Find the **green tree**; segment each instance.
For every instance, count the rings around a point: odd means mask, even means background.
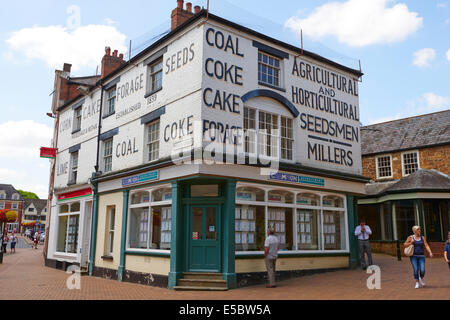
[[[17,190],[22,197],[22,198],[27,199],[39,199],[39,198],[35,193],[21,190]]]

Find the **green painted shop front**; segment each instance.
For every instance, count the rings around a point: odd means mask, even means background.
[[[169,280],[169,289],[177,285],[177,280],[183,277],[183,272],[208,272],[221,273],[229,288],[234,288],[236,284],[236,276],[234,268],[235,256],[235,249],[234,238],[229,235],[234,235],[234,222],[235,200],[236,180],[228,179],[220,179],[190,178],[190,179],[174,181],[172,185],[172,244]]]

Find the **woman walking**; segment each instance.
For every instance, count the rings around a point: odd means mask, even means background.
[[[11,242],[11,253],[16,253],[16,249],[15,249],[17,241],[17,237],[14,232],[10,238]]]
[[[7,232],[5,231],[3,239],[2,248],[3,251],[6,255],[7,251],[7,245],[9,241],[9,238]]]
[[[412,244],[414,245],[414,252],[410,259],[414,272],[414,278],[416,282],[415,287],[417,290],[419,287],[419,281],[422,286],[426,285],[424,281],[425,271],[425,248],[426,248],[431,259],[433,256],[431,250],[424,236],[421,235],[421,230],[420,226],[414,226],[412,229],[415,235],[410,236],[404,244],[406,248]]]

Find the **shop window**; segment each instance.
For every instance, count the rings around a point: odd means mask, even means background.
[[[191,197],[218,197],[219,195],[219,186],[217,185],[192,185],[191,188]]]
[[[323,210],[323,228],[324,250],[345,250],[346,248],[345,220],[343,211],[331,211]]]
[[[259,201],[264,202],[265,200],[265,191],[257,188],[251,187],[238,187],[236,190],[236,199],[237,201],[241,200],[246,201]]]
[[[153,190],[152,193],[152,200],[153,202],[170,201],[172,198],[172,189],[170,188],[159,188],[161,189]]]
[[[131,205],[140,204],[148,204],[150,199],[150,196],[148,191],[144,191],[140,192],[137,192],[132,194],[131,197]]]
[[[397,232],[397,240],[406,240],[408,236],[412,235],[412,227],[418,224],[416,220],[415,213],[415,208],[414,201],[410,200],[406,200],[402,201],[395,201],[395,220]]]
[[[148,249],[148,244],[149,222],[149,208],[141,208],[139,209],[131,209],[130,212],[129,245],[129,248],[140,249]]]
[[[319,250],[320,238],[319,225],[320,227],[320,210],[297,209],[297,250]]]
[[[264,251],[265,231],[265,208],[261,206],[255,206],[237,205],[235,212],[235,251]]]
[[[359,220],[364,219],[366,223],[370,228],[372,232],[372,234],[370,237],[371,240],[381,240],[381,234],[382,226],[380,226],[380,218],[379,213],[378,204],[370,204],[366,205],[358,205],[358,216]]]
[[[301,205],[316,206],[320,206],[320,197],[321,196],[310,193],[301,193],[297,195],[297,204]]]
[[[244,151],[247,153],[255,154],[256,152],[256,110],[251,108],[245,107],[244,108],[244,140],[245,138],[244,145]]]
[[[274,235],[278,238],[280,250],[293,250],[293,243],[294,245],[293,236],[293,208],[268,208],[268,227],[274,229],[275,233]]]
[[[79,228],[80,208],[80,202],[73,202],[75,203],[61,205],[60,207],[58,220],[59,222],[58,226],[58,230],[57,251],[64,253],[77,253],[78,239]]]
[[[344,208],[344,199],[338,196],[326,196],[324,197],[323,198],[323,206],[326,207],[340,208]]]
[[[274,191],[269,191],[268,196],[268,201],[271,202],[287,203],[292,204],[293,202],[294,195],[290,192],[281,190],[272,190]]]

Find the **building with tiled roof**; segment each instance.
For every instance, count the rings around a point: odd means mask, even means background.
[[[32,223],[38,221],[39,227],[37,228],[41,229],[45,228],[47,220],[47,199],[24,199],[24,206],[22,218],[22,223]]]
[[[361,128],[362,146],[362,163],[363,175],[370,178],[371,182],[366,185],[366,195],[358,201],[358,213],[360,218],[364,218],[373,230],[372,241],[384,241],[384,250],[380,244],[375,244],[375,248],[386,252],[386,241],[405,240],[408,235],[412,234],[411,226],[420,225],[426,238],[432,242],[440,242],[445,240],[450,227],[450,110],[371,125]],[[439,252],[441,245],[437,245],[436,251]]]
[[[0,210],[9,210],[17,212],[17,221],[8,223],[7,226],[8,232],[12,232],[15,228],[20,233],[20,225],[22,217],[22,212],[23,204],[24,200],[20,194],[12,185],[8,184],[0,184]]]

